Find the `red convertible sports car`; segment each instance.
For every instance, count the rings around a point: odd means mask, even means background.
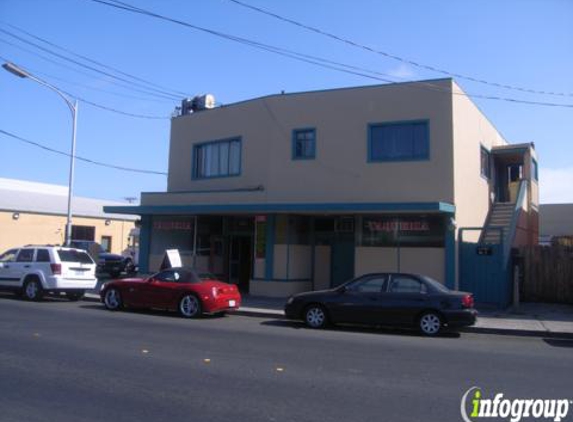
[[[241,296],[236,286],[219,281],[213,275],[199,273],[190,268],[169,268],[146,278],[131,278],[116,280],[106,283],[102,287],[100,293],[101,300],[108,310],[118,310],[124,307],[164,309],[178,311],[183,317],[190,318],[198,317],[205,313],[213,314],[238,309],[241,302]]]

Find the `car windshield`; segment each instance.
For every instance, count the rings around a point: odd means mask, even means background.
[[[11,249],[13,250],[9,250],[1,255],[0,256],[0,262],[10,262],[15,260],[16,255],[18,251],[17,249]]]
[[[449,289],[441,283],[427,276],[422,276],[422,277],[427,284],[428,284],[436,290],[443,293],[449,293],[451,289]]]
[[[75,262],[87,264],[93,264],[94,262],[90,256],[86,252],[79,250],[73,249],[69,249],[65,250],[61,248],[58,252],[59,257],[62,262]]]

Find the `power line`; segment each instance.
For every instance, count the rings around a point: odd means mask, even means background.
[[[573,93],[567,93],[538,90],[494,82],[450,71],[421,63],[374,48],[320,29],[283,16],[265,9],[251,5],[239,0],[227,0],[238,5],[266,15],[285,22],[354,47],[360,49],[386,57],[403,63],[434,72],[440,73],[448,76],[505,89],[519,91],[534,94],[571,97]]]
[[[134,13],[144,15],[173,23],[215,36],[279,55],[325,68],[354,75],[387,82],[397,82],[394,80],[390,80],[376,76],[378,72],[346,64],[336,62],[316,56],[304,54],[295,51],[282,48],[202,27],[183,21],[133,6],[127,3],[116,0],[90,0],[90,1]],[[465,96],[471,98],[478,98],[530,105],[556,107],[573,108],[573,104],[567,104],[537,101],[524,100],[513,98],[497,96],[456,92],[436,86],[428,82],[420,81],[415,87],[422,89],[428,89],[436,91],[441,91],[451,95],[456,95]]]
[[[131,117],[138,118],[156,120],[166,120],[171,118],[166,116],[147,115],[128,112],[124,111],[108,106],[97,103],[86,99],[82,97],[58,87],[60,91],[75,99],[79,100],[94,107],[119,114]],[[0,55],[0,59],[6,62],[10,62],[12,61]]]
[[[155,95],[152,96],[143,91],[133,88],[115,81],[108,81],[113,84],[128,89],[150,95],[148,98],[134,96],[117,92],[106,90],[101,88],[97,88],[87,85],[67,80],[38,70],[28,66],[27,69],[30,69],[35,74],[41,75],[47,78],[73,85],[79,86],[88,89],[103,92],[116,96],[147,101],[167,103],[173,104],[174,100],[172,99],[163,99],[163,96],[160,97]],[[1,38],[0,37],[0,42],[4,43],[11,46],[19,49],[44,60],[87,76],[92,77],[92,75],[46,57],[31,50],[15,44]]]
[[[129,84],[130,85],[138,86],[139,88],[145,90],[142,92],[152,93],[161,97],[176,100],[180,99],[180,96],[151,87],[146,86],[141,83],[135,82],[125,78],[117,76],[109,72],[100,70],[90,65],[87,65],[79,61],[67,57],[42,46],[36,43],[27,40],[15,34],[0,28],[0,32],[4,33],[18,40],[41,50],[59,58],[77,65],[92,71]]]
[[[131,168],[109,164],[97,161],[75,155],[75,159],[92,164],[104,167],[111,168],[118,170],[139,173],[147,174],[162,175],[166,176],[168,174],[166,172],[162,172],[156,171],[139,169]],[[20,141],[37,147],[50,152],[68,157],[71,157],[71,154],[45,146],[45,145],[26,139],[11,133],[0,128],[0,133],[6,136],[16,139]]]
[[[189,97],[190,95],[184,92],[164,87],[160,85],[142,78],[123,71],[95,60],[83,55],[76,53],[69,49],[56,44],[9,23],[3,23],[13,29],[25,34],[30,37],[51,46],[66,52],[74,56],[82,59],[86,61],[104,68],[113,71],[130,78],[149,85],[167,92],[171,92],[179,96]]]

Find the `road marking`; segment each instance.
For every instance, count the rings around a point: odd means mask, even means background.
[[[212,359],[206,358],[203,360],[205,364],[208,364],[212,361],[210,360]]]
[[[149,352],[150,351],[146,349],[142,349],[142,353],[144,354],[148,354]]]
[[[37,338],[42,336],[38,333],[34,333],[33,336]]]
[[[284,372],[284,368],[281,367],[277,367],[276,370],[278,372]]]

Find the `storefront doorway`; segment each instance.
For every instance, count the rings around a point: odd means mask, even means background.
[[[344,234],[343,236],[339,235],[333,242],[331,252],[331,287],[335,287],[340,285],[354,277],[354,273],[355,243],[353,234]]]
[[[252,273],[253,249],[253,243],[252,236],[240,235],[233,235],[230,237],[229,250],[229,282],[237,285],[239,289],[242,293],[249,293],[249,286]]]

